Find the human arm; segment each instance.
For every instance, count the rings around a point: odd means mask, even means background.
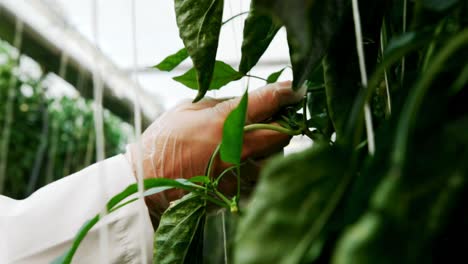
[[[102,210],[109,199],[129,185],[136,182],[130,165],[124,155],[117,155],[41,188],[24,200],[15,200],[0,195],[0,263],[48,263],[65,252],[70,247],[77,232],[84,223]],[[139,236],[141,228],[145,229],[147,252],[152,252],[152,236],[153,230],[147,213],[145,218],[143,227],[139,225],[138,216],[139,202],[134,202],[110,214],[90,231],[74,256],[73,263],[99,263],[100,256],[99,243],[99,229],[102,225],[107,224],[109,237],[109,251],[110,263],[141,263]],[[100,187],[101,178],[105,188],[103,193]],[[146,260],[150,263],[151,259]]]
[[[0,260],[6,259],[5,263],[47,263],[70,247],[76,233],[83,223],[101,211],[108,199],[136,181],[134,171],[136,167],[136,144],[131,144],[126,158],[122,155],[116,156],[42,188],[25,200],[17,201],[4,197],[0,197],[0,227],[0,233],[4,236],[0,241]],[[195,104],[184,103],[165,113],[142,135],[144,177],[186,178],[203,174],[210,155],[221,140],[224,121],[229,113],[238,105],[239,98],[227,100],[207,99]],[[138,236],[142,227],[145,231],[146,237],[147,252],[151,252],[153,230],[147,216],[143,227],[139,225],[138,216],[139,201],[121,208],[100,221],[84,239],[73,260],[79,263],[95,263],[99,261],[99,241],[98,230],[104,223],[108,225],[110,241],[109,247],[111,262],[128,263],[141,262]],[[265,122],[282,107],[300,100],[304,94],[292,92],[289,82],[270,85],[254,91],[249,96],[247,124]],[[263,158],[282,149],[289,142],[289,136],[274,131],[261,130],[246,133],[242,154],[242,160]],[[183,193],[176,191],[169,191],[152,196],[146,199],[149,211],[156,220],[167,207],[169,202],[179,198]],[[228,165],[216,160],[215,171],[220,171]],[[255,176],[259,168],[255,165],[245,169]],[[227,192],[236,182],[230,182],[226,177],[225,187]],[[103,193],[99,186],[101,178],[106,189]]]
[[[166,112],[147,129],[142,136],[143,156],[142,154],[144,178],[188,178],[199,175],[204,175],[208,161],[214,150],[221,141],[224,122],[229,113],[239,104],[240,98],[226,100],[209,98],[205,98],[197,103],[185,102]],[[305,91],[293,92],[290,82],[282,82],[268,85],[250,92],[246,120],[246,124],[267,122],[284,106],[295,103],[302,99]],[[282,150],[284,146],[288,144],[290,136],[272,130],[256,130],[245,134],[242,152],[242,160],[255,160],[267,157]],[[159,218],[168,206],[170,202],[181,197],[184,193],[179,190],[171,190],[147,198],[146,200],[155,228],[158,224]],[[242,177],[246,176],[255,179],[260,169],[255,162],[247,162],[247,166],[243,167]],[[222,189],[228,193],[236,188],[237,182],[235,177],[223,177]],[[229,166],[217,158],[214,163],[214,176]],[[138,146],[134,144],[130,146],[135,172],[137,167]]]

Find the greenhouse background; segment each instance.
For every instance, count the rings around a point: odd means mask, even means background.
[[[195,92],[172,80],[173,76],[181,74],[191,67],[189,59],[171,73],[159,71],[152,67],[168,55],[184,46],[179,37],[172,1],[136,0],[134,15],[131,11],[131,1],[102,1],[80,0],[1,0],[0,5],[0,130],[2,134],[0,147],[0,193],[15,198],[24,198],[43,185],[84,168],[96,161],[95,130],[93,115],[94,84],[93,74],[99,72],[103,87],[105,157],[124,152],[126,143],[134,141],[134,95],[139,97],[144,126],[148,125],[164,110],[172,107],[185,98],[194,98]],[[282,29],[252,73],[264,77],[290,63],[284,29]],[[219,59],[237,67],[240,57],[243,21],[234,19],[221,30]],[[223,89],[208,93],[213,97],[239,96],[248,84],[250,90],[264,85],[262,80],[244,78]],[[225,20],[248,9],[250,1],[226,1]],[[294,138],[285,151],[289,153],[297,151],[310,145],[310,141],[300,136]],[[293,78],[288,68],[280,78],[285,80]],[[132,31],[133,15],[136,31]]]

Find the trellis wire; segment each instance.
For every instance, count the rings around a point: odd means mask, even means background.
[[[134,85],[134,114],[135,138],[137,150],[135,154],[134,161],[136,161],[136,170],[138,186],[138,197],[143,200],[144,185],[143,184],[143,168],[142,155],[143,149],[141,139],[142,126],[141,109],[137,89],[138,85]],[[133,77],[135,84],[139,84],[137,75],[138,69],[138,62],[136,29],[136,0],[131,0],[131,25],[132,37],[131,35],[132,43],[133,69]],[[141,263],[145,263],[148,255],[145,244],[146,244],[145,233],[145,225],[144,221],[147,210],[143,201],[139,202],[139,212],[140,234]]]
[[[361,24],[358,4],[358,0],[352,0],[353,17],[355,26],[356,44],[359,61],[360,72],[362,85],[364,89],[367,89],[367,85],[368,80],[367,75],[365,64],[365,60],[363,46]],[[365,121],[368,145],[368,150],[370,155],[373,155],[375,151],[374,133],[373,128],[371,112],[370,107],[367,101],[364,107]]]
[[[105,169],[102,163],[105,157],[104,148],[103,121],[102,101],[103,87],[100,69],[100,62],[98,58],[99,46],[98,15],[98,0],[92,0],[92,30],[95,43],[95,47],[93,56],[95,61],[94,66],[92,69],[93,81],[93,88],[94,102],[93,106],[94,126],[96,133],[96,154],[98,170],[99,188],[100,193],[105,197],[106,192],[106,188],[104,180]],[[100,260],[100,263],[109,263],[109,255],[108,228],[105,222],[99,229]],[[107,214],[107,208],[105,205],[106,201],[103,201],[102,211],[100,213],[102,220]]]

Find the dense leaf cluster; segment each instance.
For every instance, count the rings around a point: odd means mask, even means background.
[[[199,90],[198,101],[207,89],[216,89],[247,74],[259,60],[280,27],[284,26],[287,32],[295,89],[306,86],[308,91],[303,103],[285,110],[275,117],[285,133],[296,130],[314,139],[314,146],[304,152],[277,159],[265,170],[251,200],[240,219],[234,246],[226,256],[236,263],[313,263],[317,262],[354,263],[403,263],[440,262],[462,252],[456,252],[443,242],[455,241],[457,229],[467,232],[464,226],[453,227],[450,223],[461,223],[467,220],[467,215],[461,208],[467,197],[468,115],[466,106],[468,74],[468,29],[467,25],[468,5],[465,1],[406,1],[400,0],[358,1],[358,18],[350,0],[318,1],[273,1],[253,0],[249,14],[245,21],[239,76],[228,78],[219,69],[201,65],[210,65],[215,61],[209,55],[200,61],[189,48],[188,54],[201,69],[193,69],[199,73],[213,72],[211,86],[188,86]],[[241,103],[226,121],[220,157],[236,165],[242,137],[240,117],[245,114],[245,103]],[[197,30],[204,33],[218,32],[219,22],[215,30],[178,22],[181,37],[186,45],[194,40],[185,32]],[[364,133],[364,110],[366,103],[370,108],[373,136]],[[210,10],[185,9],[183,14],[176,8],[176,15],[203,18]],[[196,52],[216,55],[216,51],[199,46]],[[368,140],[375,141],[375,154],[367,152]],[[270,82],[275,82],[282,70],[266,78]],[[155,256],[166,254],[176,247],[159,252],[156,247]],[[360,67],[360,55],[365,65],[365,80]],[[169,210],[163,219],[173,217]],[[258,124],[257,129],[272,129]],[[211,5],[218,5],[221,1],[212,0]],[[361,33],[354,31],[357,22]],[[219,77],[225,81],[217,86]],[[357,53],[362,46],[363,56]],[[217,35],[208,40],[217,41]],[[330,140],[335,132],[336,140]]]
[[[24,198],[40,187],[46,184],[82,169],[95,161],[95,137],[93,115],[93,109],[91,103],[81,98],[52,98],[46,95],[48,88],[42,77],[37,77],[21,69],[12,54],[16,51],[1,41],[0,46],[0,102],[0,145],[6,144],[5,157],[2,152],[1,162],[5,165],[5,176],[1,193],[10,197],[19,199]],[[106,143],[106,156],[114,155],[123,152],[127,139],[122,121],[106,111],[104,115],[104,127]],[[8,122],[7,106],[11,106],[10,117],[11,122]]]
[[[222,141],[209,162],[205,175],[193,177],[182,186],[161,182],[161,186],[181,188],[192,193],[176,202],[163,215],[155,237],[155,263],[381,263],[434,263],[459,262],[465,258],[468,214],[464,207],[468,199],[468,107],[468,2],[460,0],[332,0],[326,1],[304,0],[253,0],[244,26],[241,62],[238,70],[216,59],[223,4],[223,0],[175,0],[177,23],[185,48],[170,56],[154,67],[169,72],[189,56],[195,66],[185,74],[174,79],[199,92],[194,101],[200,100],[209,89],[218,89],[230,82],[246,76],[259,60],[280,28],[286,28],[295,89],[306,88],[307,92],[303,101],[280,111],[272,120],[244,126],[248,98],[245,94],[225,122]],[[314,140],[312,147],[300,153],[274,159],[265,169],[251,198],[244,207],[240,200],[241,166],[240,151],[243,134],[258,129],[270,129],[291,135],[305,134]],[[227,174],[237,176],[239,186],[237,194],[229,196],[218,191],[218,182]],[[211,164],[219,153],[224,161],[234,165],[219,175],[212,175]],[[214,217],[206,212],[210,203],[229,209]],[[282,69],[263,79],[273,83],[281,75]]]

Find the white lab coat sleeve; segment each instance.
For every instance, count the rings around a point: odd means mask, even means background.
[[[128,159],[123,155],[117,155],[50,184],[38,190],[29,197],[23,200],[15,200],[0,195],[0,263],[48,263],[63,253],[70,247],[77,232],[85,222],[100,212],[110,198],[123,190],[129,185],[136,182]],[[99,229],[106,224],[108,228],[108,249],[109,263],[142,263],[141,256],[141,242],[140,235],[143,231],[147,255],[146,263],[152,263],[152,242],[153,230],[147,209],[143,201],[139,200],[119,209],[108,215],[102,220],[90,231],[81,244],[74,257],[72,263],[101,263]],[[145,210],[142,227],[139,216],[139,212]],[[100,180],[104,183],[105,191],[101,191]]]

